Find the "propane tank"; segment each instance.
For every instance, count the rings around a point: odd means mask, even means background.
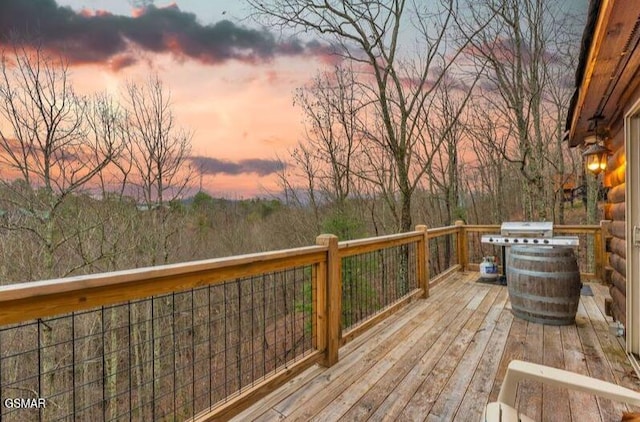
[[[488,279],[493,280],[499,277],[498,271],[498,267],[496,263],[496,260],[494,256],[487,256],[483,257],[483,261],[480,265],[480,275],[482,279]]]

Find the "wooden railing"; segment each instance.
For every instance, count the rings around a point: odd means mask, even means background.
[[[598,225],[554,225],[554,235],[565,236],[579,236],[579,246],[574,248],[581,273],[581,277],[585,280],[605,280],[605,275],[607,259],[606,242],[608,235],[608,221],[603,221]],[[493,245],[482,245],[479,240],[483,234],[500,233],[500,225],[460,225],[460,243],[467,245],[463,252],[461,260],[464,269],[478,271],[482,257],[489,255],[500,257],[500,247]]]
[[[4,398],[44,398],[49,404],[41,409],[13,409],[1,407],[2,420],[107,420],[123,418],[137,420],[182,420],[191,418],[218,405],[223,410],[251,401],[315,363],[325,360],[325,311],[310,299],[325,288],[325,277],[321,275],[330,257],[328,246],[313,246],[304,248],[54,280],[19,284],[0,287],[0,395]]]
[[[2,420],[126,419],[210,420],[228,418],[315,363],[330,366],[339,360],[339,348],[408,302],[429,296],[429,289],[455,271],[477,269],[476,235],[498,232],[500,226],[471,226],[458,222],[453,226],[430,229],[420,224],[414,232],[342,242],[332,235],[320,235],[315,246],[295,249],[0,287],[0,397],[48,398],[56,405],[32,410],[1,409]],[[596,266],[594,276],[604,271],[603,229],[599,226],[556,226],[556,233],[593,235]]]

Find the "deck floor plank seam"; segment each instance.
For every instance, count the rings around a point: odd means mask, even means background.
[[[422,351],[422,355],[416,364],[402,379],[395,389],[389,391],[381,404],[377,406],[374,413],[367,419],[373,421],[388,420],[393,420],[403,409],[405,405],[415,393],[422,383],[424,378],[429,374],[440,359],[445,351],[455,339],[458,332],[473,313],[470,309],[464,308],[461,313],[453,314],[453,321],[447,324],[444,331],[428,350]],[[472,289],[468,290],[473,293]],[[457,286],[459,290],[461,286]],[[489,290],[485,289],[485,293]]]
[[[235,416],[233,420],[240,421],[248,421],[273,420],[268,417],[265,419],[264,415],[274,413],[280,415],[282,414],[273,407],[277,404],[285,400],[299,390],[305,389],[309,382],[321,375],[325,372],[325,368],[318,365],[314,365],[276,390],[265,397],[257,403]]]
[[[402,319],[411,313],[420,312],[420,305],[411,306],[415,303],[419,303],[422,300],[418,300],[415,302],[410,303],[379,323],[371,329],[356,337],[340,348],[340,357],[347,355],[353,351],[368,343],[371,338],[377,335],[382,328],[395,322],[400,319]],[[430,296],[427,300],[427,303],[431,303],[435,306],[453,296],[457,292],[451,287],[456,283],[451,283],[451,285],[447,285],[434,291],[430,291]]]
[[[233,420],[237,421],[256,420],[264,413],[268,412],[273,408],[278,414],[282,414],[290,407],[295,406],[298,401],[306,396],[312,396],[308,386],[319,382],[327,383],[331,380],[322,378],[326,372],[326,368],[315,365],[267,396],[257,404],[237,415]],[[346,370],[349,364],[357,364],[362,351],[358,352],[361,346],[369,342],[382,342],[386,339],[385,335],[392,335],[395,329],[400,329],[406,321],[411,319],[422,310],[417,307],[408,306],[401,309],[389,318],[382,321],[375,327],[353,341],[348,343],[340,349],[342,367]],[[450,289],[439,289],[433,296],[436,300],[435,304],[439,304],[438,300],[444,295],[453,295],[454,291]],[[280,404],[280,411],[274,408]],[[340,372],[336,372],[333,376],[339,376]],[[356,355],[349,356],[352,352]]]
[[[628,365],[628,358],[624,348],[621,348],[617,339],[609,330],[609,322],[603,311],[597,303],[605,301],[596,301],[594,297],[589,297],[584,299],[584,306],[601,348],[607,357],[604,361],[608,363],[612,373],[614,382],[622,386],[633,389],[637,387],[638,383],[638,379],[636,373]],[[625,406],[628,411],[640,411],[638,407]]]
[[[540,421],[542,417],[542,384],[529,380],[525,380],[519,383],[518,392],[517,408],[526,415],[535,420]],[[541,364],[543,363],[544,336],[543,338],[544,325],[535,323],[527,322],[526,338],[524,348],[524,360],[530,362]]]
[[[519,318],[514,317],[510,329],[506,343],[491,392],[489,396],[489,401],[496,401],[509,363],[513,360],[517,359],[524,360],[524,346],[526,339],[527,322]],[[504,309],[513,315],[510,310]]]
[[[362,360],[365,354],[364,345],[375,347],[385,342],[390,337],[403,328],[408,322],[413,320],[424,310],[418,306],[413,306],[405,311],[396,314],[382,322],[368,333],[363,335],[365,341],[360,343],[358,338],[344,346],[341,350],[340,361],[335,367],[331,368],[331,375],[328,375],[326,369],[322,367],[322,372],[306,384],[304,389],[299,389],[289,395],[283,400],[273,406],[280,413],[287,415],[295,410],[297,403],[306,401],[320,392],[329,384],[339,378],[353,366],[357,366]],[[449,293],[453,296],[453,290]]]
[[[571,420],[569,396],[567,389],[545,384],[542,387],[542,421],[553,422]],[[559,326],[545,325],[543,331],[543,364],[549,366],[557,368],[564,368],[565,364],[563,351],[564,347]]]
[[[617,339],[609,332],[608,323],[604,314],[592,296],[584,301],[585,309],[591,322],[598,340],[602,349],[608,357],[607,361],[610,365],[615,382],[625,387],[632,388],[637,384],[637,378],[634,372],[629,372],[625,365],[627,362],[627,357],[625,351],[619,347]]]
[[[579,337],[576,325],[568,325],[560,327],[560,334],[562,339],[564,360],[565,365],[564,369],[580,374],[588,376],[589,374],[581,341]],[[598,405],[595,396],[585,393],[571,390],[569,393],[570,414],[572,419],[576,421],[582,421],[593,420],[597,414],[600,417]]]

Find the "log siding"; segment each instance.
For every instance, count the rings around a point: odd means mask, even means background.
[[[621,127],[608,143],[608,147],[613,152],[608,161],[607,171],[604,178],[604,186],[610,188],[605,209],[605,218],[611,221],[609,232],[610,238],[607,242],[608,264],[610,271],[606,271],[607,277],[606,282],[609,286],[609,291],[613,301],[611,309],[612,317],[626,326],[626,252],[625,209],[626,205],[625,184],[625,168],[626,164],[624,140],[624,131]]]

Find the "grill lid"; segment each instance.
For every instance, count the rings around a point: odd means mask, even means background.
[[[553,222],[504,222],[501,226],[501,236],[519,236],[536,237],[549,238],[553,237]]]

